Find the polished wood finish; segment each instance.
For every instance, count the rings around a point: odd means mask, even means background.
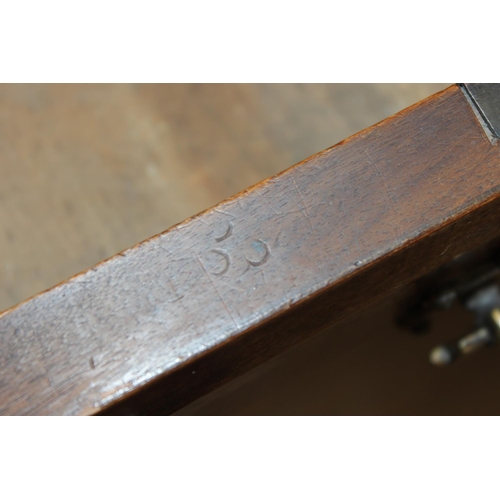
[[[109,413],[168,413],[342,318],[433,269],[451,258],[499,235],[498,218],[500,179],[499,149],[490,143],[460,90],[454,86],[260,184],[195,217],[4,313],[0,319],[2,368],[1,399],[3,413],[25,414],[36,413],[76,414]]]

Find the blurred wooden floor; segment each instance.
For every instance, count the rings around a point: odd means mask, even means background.
[[[290,84],[257,85],[0,85],[0,311],[158,232],[317,152],[447,86],[443,84],[298,85]]]

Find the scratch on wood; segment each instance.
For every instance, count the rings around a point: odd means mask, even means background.
[[[297,210],[293,210],[282,212],[278,212],[270,199],[264,197],[262,193],[258,193],[262,201],[262,205],[267,205],[272,211],[275,216],[279,217],[283,217],[289,215],[300,213],[304,216],[302,209],[301,210],[295,202],[293,203],[297,206]]]
[[[451,244],[449,244],[446,248],[440,255],[441,256],[445,254],[451,246]]]
[[[295,179],[293,179],[293,182],[296,190],[301,200],[302,204],[304,208],[304,211],[300,210],[300,211],[304,216],[307,220],[312,230],[315,231],[311,220],[310,219],[309,213],[303,197],[296,183]]]
[[[393,200],[385,179],[380,170],[378,166],[374,161],[366,150],[365,149],[365,153],[368,157],[370,161],[376,169],[378,174],[382,181],[384,185],[389,199],[395,214],[397,215],[399,221],[400,217],[400,216],[396,208],[396,205]],[[400,234],[399,228],[397,225],[396,229],[399,237]]]
[[[167,280],[170,286],[176,297],[172,303],[176,302],[180,300],[184,297],[184,295],[180,295],[172,282],[171,278],[167,276]]]
[[[65,380],[65,385],[58,385],[55,389],[51,380],[47,374],[46,378],[49,383],[50,388],[48,396],[42,399],[35,405],[31,409],[26,415],[37,415],[40,408],[47,408],[59,398],[67,393],[70,389],[69,380]]]
[[[309,218],[309,213],[303,197],[296,183],[295,179],[293,179],[293,182],[296,190],[300,197],[306,214],[307,218]]]
[[[260,271],[262,274],[264,285],[267,286],[267,281],[265,273],[263,269],[260,269]]]
[[[228,285],[231,290],[234,290],[240,293],[245,294],[246,292],[247,291],[240,288],[233,284],[230,285]]]
[[[215,284],[211,278],[199,256],[196,252],[194,253],[204,273],[207,277],[224,307],[234,324],[237,329],[238,330],[239,330],[239,326],[235,320],[222,296],[220,294]]]
[[[174,257],[174,256],[170,251],[163,247],[164,246],[159,245],[158,248],[167,254],[170,258],[172,263],[184,261],[189,261],[192,260],[188,257]]]
[[[230,217],[234,219],[237,217],[229,213],[219,209],[215,208],[213,211]]]
[[[259,192],[258,194],[260,199],[261,199],[261,204],[263,205],[267,205],[272,210],[275,215],[279,215],[274,206],[272,202],[272,198],[270,197],[264,197],[263,193]]]
[[[202,218],[204,217],[199,217],[195,220],[198,222],[200,222],[207,226],[209,225],[208,222],[207,222]]]
[[[310,226],[313,233],[316,233],[316,230],[312,223],[308,209],[303,196],[298,187],[294,178],[293,181],[296,190],[301,199],[303,207],[304,207],[304,211],[303,211],[298,207],[303,216],[306,218]],[[325,269],[323,264],[320,259],[316,261],[322,275],[325,275]]]

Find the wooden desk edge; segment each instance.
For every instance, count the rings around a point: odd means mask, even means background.
[[[214,339],[207,333],[184,336],[191,346],[197,343],[206,346],[189,356],[181,357],[181,348],[164,351],[178,359],[148,378],[142,374],[108,395],[78,401],[77,391],[90,383],[98,387],[107,374],[106,369],[92,377],[82,371],[69,373],[76,381],[73,387],[63,381],[47,391],[53,398],[40,403],[32,393],[23,403],[5,403],[3,412],[26,413],[135,414],[170,413],[307,337],[431,270],[455,256],[497,237],[500,233],[495,224],[499,206],[500,173],[497,148],[490,144],[459,89],[452,87],[405,110],[183,222],[6,311],[0,315],[0,326],[13,329],[16,323],[34,322],[34,311],[42,311],[47,325],[53,317],[43,307],[24,313],[36,301],[65,294],[85,278],[107,273],[113,278],[120,268],[147,270],[143,263],[146,250],[153,260],[151,267],[165,265],[156,259],[166,239],[203,253],[198,262],[208,278],[199,293],[201,306],[214,309],[207,317],[226,332],[224,338]],[[235,278],[228,279],[227,270],[218,268],[231,253],[239,252],[241,264],[231,260],[231,266],[245,268],[247,291],[256,283],[258,266],[253,266],[270,247],[274,262],[266,271],[278,290],[261,299],[248,292],[253,309],[242,302],[228,302]],[[217,250],[223,261],[213,264],[203,251],[205,240],[226,241],[218,223],[221,216],[230,231],[234,231],[233,218],[237,205],[243,221],[242,237],[226,250]],[[284,240],[291,232],[299,243],[290,249],[290,238],[285,246],[255,243],[253,250],[248,246],[251,233],[257,228],[267,231],[265,238],[252,239],[266,244],[286,218]],[[310,201],[340,200],[353,208],[335,225]],[[138,325],[141,341],[125,349],[140,348],[142,366],[163,364],[155,354],[158,337],[150,340]],[[195,291],[201,277],[192,278],[194,258],[178,270],[187,280],[186,290]],[[111,322],[123,320],[110,316],[110,332],[103,331],[103,349],[110,351],[112,342],[121,342]],[[42,346],[31,355],[41,355],[46,361],[39,378],[50,378],[50,347]],[[304,242],[313,232],[317,248],[312,264],[304,260]],[[55,371],[63,375],[72,359],[78,359],[81,346],[77,344],[74,351],[60,361]],[[60,330],[47,328],[41,336],[42,340],[57,343],[63,334]],[[364,234],[344,237],[345,248],[328,249],[352,227]],[[116,291],[128,300],[130,279],[121,271],[118,281],[126,286]],[[433,204],[426,218],[410,213],[414,205],[426,207]],[[304,279],[292,299],[286,296],[296,277]],[[476,180],[469,180],[474,171],[471,159],[485,167]],[[261,196],[277,214],[274,219],[263,212]],[[433,198],[427,191],[444,178],[446,183]],[[129,369],[121,371],[119,359],[112,367],[115,375],[131,373]],[[406,173],[396,167],[398,160],[413,165]],[[89,298],[78,293],[70,298],[80,305]],[[331,263],[335,251],[341,252],[346,259]],[[253,260],[242,251],[243,244],[256,254]],[[73,397],[57,399],[64,390],[73,390]],[[159,293],[152,298],[157,308],[162,306]],[[174,330],[168,341],[175,345],[176,335],[181,330]],[[278,213],[276,203],[281,203],[289,212]],[[383,191],[388,198],[382,204],[377,194]],[[433,162],[443,166],[437,178]],[[437,124],[435,133],[420,129]],[[56,304],[63,312],[65,303],[56,297]],[[236,319],[249,318],[239,328]],[[360,175],[354,175],[356,168],[363,163]],[[303,266],[294,270],[286,262]],[[370,241],[365,234],[374,226]],[[206,234],[198,235],[204,226],[208,227]],[[177,235],[192,232],[184,240]],[[261,316],[252,316],[254,310],[261,310]],[[367,223],[359,222],[363,216],[370,219]],[[274,258],[281,251],[281,263]],[[82,336],[79,343],[91,338]],[[213,286],[216,278],[221,285]],[[216,266],[207,272],[208,265]]]

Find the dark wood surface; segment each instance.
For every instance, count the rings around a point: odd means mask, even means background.
[[[9,311],[0,318],[2,367],[1,398],[3,414],[51,413],[66,414],[170,412],[342,318],[354,310],[367,305],[457,255],[497,236],[500,178],[499,150],[488,141],[459,88],[453,87],[227,201]]]

